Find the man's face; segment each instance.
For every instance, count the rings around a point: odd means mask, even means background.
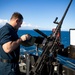
[[[19,20],[19,18],[16,22],[16,27],[14,28],[19,29],[21,27],[23,20]]]

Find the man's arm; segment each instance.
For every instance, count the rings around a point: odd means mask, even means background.
[[[30,35],[26,34],[27,35],[22,35],[20,38],[15,41],[10,41],[2,45],[3,50],[7,53],[9,53],[16,49],[21,43],[23,41],[29,40],[31,37]]]
[[[9,53],[16,49],[20,44],[22,41],[23,40],[19,39],[15,41],[10,41],[2,45],[3,50],[7,53]]]

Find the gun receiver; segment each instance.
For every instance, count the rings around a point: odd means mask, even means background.
[[[49,57],[50,57],[50,53],[52,53],[57,49],[54,47],[58,47],[56,45],[57,42],[58,44],[57,36],[56,38],[57,33],[61,30],[61,26],[66,15],[70,6],[72,2],[72,0],[70,0],[70,3],[69,3],[65,12],[61,20],[59,21],[61,22],[55,22],[57,21],[57,17],[54,22],[54,23],[58,24],[55,31],[51,36],[52,37],[47,38],[45,44],[42,49],[43,49],[43,51],[40,57],[39,57],[34,65],[35,66],[31,69],[30,73],[31,71],[32,75],[42,75],[40,74],[44,66],[47,61],[46,59]],[[50,39],[54,38],[53,39],[52,41],[48,39],[52,38]],[[48,36],[43,35],[46,37]]]

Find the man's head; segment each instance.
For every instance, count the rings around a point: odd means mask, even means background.
[[[11,17],[10,20],[10,22],[9,22],[11,26],[13,26],[15,29],[19,29],[17,28],[21,27],[21,25],[23,21],[23,16],[18,12],[14,12]]]

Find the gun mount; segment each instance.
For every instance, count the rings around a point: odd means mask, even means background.
[[[44,45],[42,45],[43,47],[42,46],[43,51],[40,57],[39,57],[34,65],[35,66],[31,69],[30,74],[33,75],[41,75],[41,70],[42,72],[44,65],[50,60],[46,60],[50,57],[50,53],[52,56],[57,49],[61,49],[62,48],[58,45],[62,45],[58,43],[61,43],[59,42],[58,41],[58,37],[57,36],[58,32],[62,31],[61,30],[61,27],[64,19],[67,13],[72,2],[72,0],[70,0],[70,3],[69,3],[63,16],[60,21],[61,22],[57,22],[57,20],[58,18],[55,19],[54,23],[59,25],[57,25],[55,31],[52,35],[48,36],[46,35],[42,32],[37,29],[35,29],[35,31],[42,35],[45,39],[44,39],[42,44]],[[51,74],[50,73],[50,75],[51,75]]]

